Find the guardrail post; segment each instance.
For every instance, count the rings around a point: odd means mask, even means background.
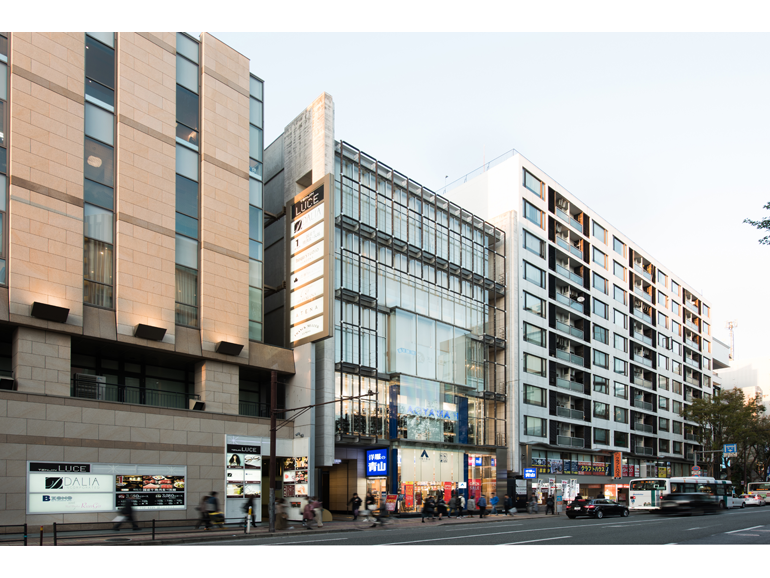
[[[155,523],[155,519],[152,519],[152,539],[154,542],[155,538],[155,530],[156,528]]]

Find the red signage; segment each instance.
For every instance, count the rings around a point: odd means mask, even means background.
[[[623,474],[622,471],[622,452],[613,452],[613,477],[617,478],[621,478]]]
[[[390,512],[394,512],[395,511],[398,498],[398,494],[388,494],[386,498],[386,510]]]
[[[481,491],[481,479],[473,479],[469,481],[469,489],[470,497],[473,497],[475,500],[479,498]]]
[[[452,482],[444,482],[444,500],[448,503],[451,498],[452,486]]]
[[[414,484],[410,483],[403,484],[404,492],[403,490],[404,496],[404,502],[405,508],[409,509],[413,508],[414,504]]]

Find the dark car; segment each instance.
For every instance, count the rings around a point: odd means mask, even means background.
[[[658,512],[665,515],[693,515],[711,513],[716,513],[719,509],[719,504],[709,495],[702,493],[675,493],[673,494],[666,494],[661,497],[661,506]]]
[[[595,517],[600,519],[609,515],[618,515],[624,517],[629,516],[629,508],[614,501],[606,499],[594,499],[592,500],[577,500],[570,503],[566,511],[567,516],[571,519],[581,516]]]

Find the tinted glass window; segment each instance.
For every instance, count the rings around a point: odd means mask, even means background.
[[[85,86],[85,91],[86,95],[114,108],[114,91],[90,79],[86,79]]]
[[[250,102],[250,123],[262,128],[263,103],[251,97]]]
[[[194,238],[198,238],[198,220],[179,213],[176,213],[176,231],[184,235]]]
[[[177,120],[180,122],[197,131],[199,128],[199,96],[177,84]]]
[[[84,145],[84,175],[86,178],[111,187],[114,186],[114,153],[113,148],[86,137]]]
[[[110,88],[115,89],[114,77],[115,75],[114,54],[114,50],[109,48],[98,42],[86,36],[86,57],[85,62],[86,76]]]
[[[177,83],[182,85],[197,94],[199,90],[198,66],[194,64],[179,54],[177,56],[177,64],[176,77]]]
[[[112,210],[114,207],[114,200],[113,189],[89,180],[84,178],[84,201]]]
[[[85,103],[85,134],[110,145],[114,145],[114,115],[99,107],[89,103]]]
[[[250,94],[258,99],[263,100],[263,82],[253,77],[250,77]]]
[[[199,52],[198,43],[183,34],[177,33],[177,44],[176,48],[177,52],[185,56],[193,62],[198,63],[198,56]]]
[[[176,210],[189,216],[198,218],[198,183],[176,174]]]

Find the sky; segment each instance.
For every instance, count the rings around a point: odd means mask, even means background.
[[[251,59],[251,72],[265,80],[265,144],[271,143],[296,116],[325,90],[335,101],[335,139],[344,140],[435,191],[514,148],[686,282],[712,304],[712,335],[729,344],[727,321],[735,321],[735,359],[768,356],[767,336],[770,325],[770,246],[759,246],[760,232],[742,221],[769,213],[761,208],[770,201],[768,174],[770,118],[770,33],[236,33],[210,32]]]

